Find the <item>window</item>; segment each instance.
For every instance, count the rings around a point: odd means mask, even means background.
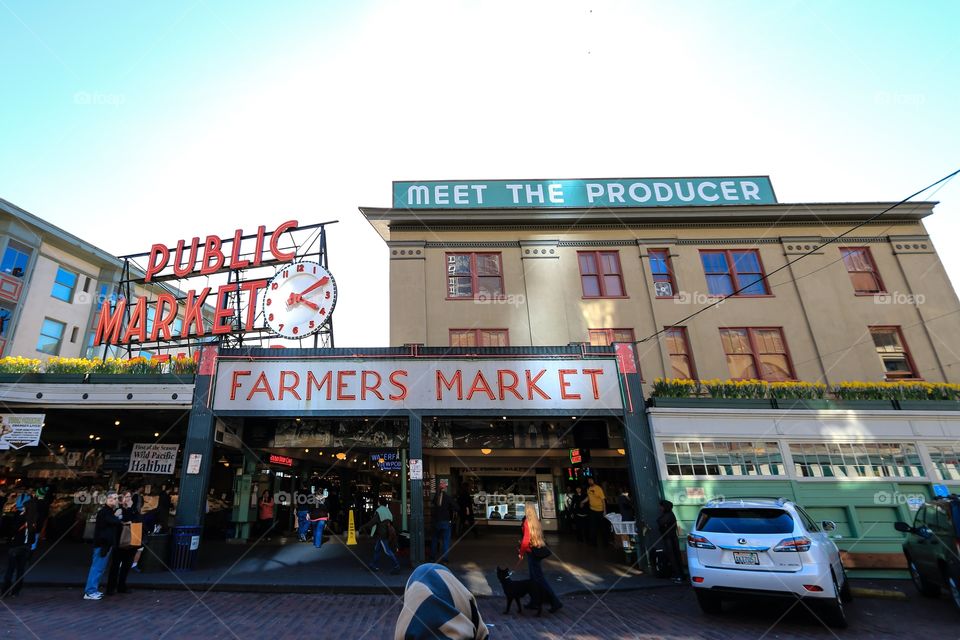
[[[45,318],[42,325],[40,335],[36,350],[50,355],[58,356],[66,327],[64,323],[47,318]]]
[[[925,475],[914,444],[904,443],[837,443],[818,442],[814,443],[789,443],[796,473],[799,477],[816,478],[842,478],[899,477],[919,478]]]
[[[696,527],[698,531],[713,533],[757,534],[791,534],[794,529],[794,521],[790,514],[780,509],[770,508],[709,508],[701,510]]]
[[[866,247],[841,247],[840,251],[847,270],[850,275],[851,281],[857,294],[872,294],[884,292],[884,288],[870,250]]]
[[[720,328],[722,343],[731,377],[735,379],[750,379],[759,378],[769,381],[779,381],[795,379],[794,373],[781,328]]]
[[[946,481],[960,481],[960,445],[954,444],[928,444],[927,446],[936,476],[941,480]]]
[[[614,329],[589,329],[589,339],[591,346],[610,346],[616,342],[624,342],[631,343],[635,342],[635,338],[633,329],[616,328]]]
[[[509,346],[508,337],[508,330],[502,329],[450,329],[450,347],[502,347]]]
[[[701,251],[701,259],[705,272],[709,294],[719,296],[761,296],[770,294],[757,250],[727,250],[715,251]]]
[[[697,375],[690,348],[686,330],[684,327],[667,327],[664,332],[665,340],[672,370],[672,377],[683,379],[696,379]]]
[[[51,294],[51,296],[66,302],[72,302],[75,287],[77,283],[77,275],[59,266]]]
[[[821,528],[819,524],[810,517],[799,505],[795,505],[795,508],[804,526],[805,530],[809,533],[817,533],[821,532]]]
[[[501,258],[501,253],[447,253],[447,298],[464,299],[496,299],[503,296],[503,280]]]
[[[891,380],[910,378],[918,378],[916,367],[906,346],[900,327],[869,327],[878,354],[884,367],[886,379]]]
[[[663,446],[668,476],[683,477],[706,476],[734,477],[745,476],[781,476],[785,474],[782,456],[777,442],[728,441],[724,442],[698,442],[664,441]]]
[[[12,309],[4,306],[0,306],[0,338],[7,338],[9,332],[12,327],[12,317],[13,313]]]
[[[583,297],[592,298],[625,297],[625,293],[618,251],[600,252],[590,251],[592,252],[578,252],[578,261],[581,278]]]
[[[6,273],[18,277],[23,277],[30,259],[30,250],[26,246],[10,241],[0,262],[0,272]]]
[[[655,296],[659,298],[676,296],[677,288],[673,273],[669,251],[664,249],[650,249],[648,253],[654,288]]]

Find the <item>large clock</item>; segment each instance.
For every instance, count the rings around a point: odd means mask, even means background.
[[[293,339],[306,337],[319,331],[330,318],[337,300],[337,290],[335,281],[327,269],[315,262],[303,261],[281,267],[267,285],[263,303],[263,313],[267,326],[280,336]]]

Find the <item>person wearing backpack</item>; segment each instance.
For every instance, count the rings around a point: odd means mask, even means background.
[[[394,530],[393,537],[397,537],[393,526],[393,517],[388,505],[387,497],[380,497],[379,505],[371,519],[359,528],[362,532],[370,527],[371,535],[375,536],[375,543],[373,559],[369,566],[372,571],[379,571],[378,563],[381,553],[385,554],[394,564],[390,574],[400,573],[400,566],[391,543],[391,530]]]
[[[529,578],[540,587],[540,592],[546,596],[550,604],[548,611],[553,613],[561,609],[563,605],[558,598],[545,578],[541,565],[542,560],[552,555],[544,540],[541,523],[533,504],[529,503],[525,507],[525,515],[521,525],[523,534],[519,548],[519,558],[527,557]]]

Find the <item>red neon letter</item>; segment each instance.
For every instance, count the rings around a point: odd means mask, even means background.
[[[119,338],[126,302],[126,298],[120,298],[116,308],[115,313],[111,315],[110,302],[109,298],[104,300],[94,338],[94,345],[100,345],[105,342],[108,344],[116,344]]]
[[[580,394],[574,393],[568,393],[567,390],[571,383],[565,380],[565,376],[576,374],[577,370],[565,369],[559,369],[559,376],[561,399],[574,399],[578,400],[581,399]]]
[[[280,372],[279,397],[280,402],[284,399],[284,392],[289,391],[297,400],[301,400],[301,397],[295,388],[299,385],[300,379],[299,375],[294,371],[285,370]],[[285,379],[288,375],[293,377],[293,382],[289,384],[285,383]]]
[[[256,304],[259,290],[265,288],[267,284],[267,280],[254,280],[240,283],[240,291],[245,292],[249,294],[247,302],[247,315],[244,327],[245,332],[253,330],[253,325],[256,313],[260,307]]]
[[[332,395],[332,382],[331,384],[332,375],[330,371],[327,371],[322,378],[318,381],[313,371],[308,371],[307,376],[306,400],[309,401],[312,399],[313,387],[320,391],[326,386],[326,400],[330,402]]]
[[[137,301],[126,330],[121,341],[127,343],[131,342],[131,338],[136,336],[139,342],[146,342],[146,309],[147,298],[141,296]]]
[[[437,369],[436,372],[436,398],[438,401],[443,399],[442,396],[441,385],[448,390],[452,390],[455,383],[456,384],[457,390],[457,400],[463,400],[462,377],[462,372],[459,370],[456,371],[451,380],[447,381],[441,370]]]
[[[177,315],[179,306],[174,296],[168,293],[162,293],[157,296],[155,322],[150,337],[150,341],[156,341],[162,331],[164,340],[168,340],[172,339],[172,332],[169,325],[174,321]],[[170,306],[170,313],[164,315],[164,305]]]
[[[481,371],[477,371],[472,385],[466,397],[467,401],[471,400],[475,392],[482,392],[486,394],[490,400],[494,400],[495,396],[493,392]]]
[[[396,370],[390,373],[389,379],[392,385],[398,390],[398,394],[391,394],[387,397],[391,400],[404,400],[407,396],[408,390],[405,384],[396,378],[400,376],[406,377],[409,373],[405,370]]]
[[[285,253],[280,250],[278,246],[278,242],[281,235],[288,230],[297,228],[298,222],[294,219],[280,224],[273,233],[270,238],[270,250],[275,259],[281,262],[291,262],[296,256],[295,251]]]
[[[510,392],[518,399],[521,400],[523,399],[521,395],[517,390],[517,386],[519,383],[519,377],[513,370],[499,369],[497,372],[498,378],[499,398],[502,402],[504,398],[506,390]],[[508,375],[512,378],[512,382],[509,384],[505,384],[504,379]]]
[[[228,324],[223,324],[223,319],[231,319],[236,309],[229,304],[228,297],[229,293],[236,290],[237,286],[235,282],[231,284],[221,285],[218,289],[216,301],[216,309],[213,317],[211,333],[215,335],[227,334],[234,330],[232,321]]]
[[[268,397],[272,401],[276,399],[270,386],[266,376],[266,372],[261,372],[247,397],[248,402],[252,398],[255,393],[266,393]]]
[[[383,400],[384,398],[378,389],[382,381],[382,379],[379,372],[365,370],[361,372],[361,400],[365,400],[367,391],[369,391],[377,396],[378,399]],[[368,375],[374,377],[375,381],[372,385],[368,384],[367,379]]]
[[[543,368],[535,377],[531,378],[531,370],[525,370],[525,375],[527,390],[527,395],[529,400],[532,400],[534,392],[535,392],[546,400],[552,399],[538,387],[536,383],[547,371]]]
[[[356,394],[344,394],[343,392],[349,383],[348,381],[344,380],[344,376],[351,376],[356,375],[356,371],[353,370],[337,371],[337,400],[356,400]]]
[[[174,259],[173,270],[174,274],[178,277],[183,278],[193,271],[199,247],[199,237],[194,237],[191,242],[189,258],[186,266],[181,266],[184,247],[184,240],[178,241]]]
[[[184,336],[191,334],[190,325],[195,323],[197,331],[192,335],[200,336],[204,336],[204,330],[202,314],[202,309],[206,298],[210,292],[210,287],[205,287],[197,297],[194,290],[189,291],[185,302],[183,328],[180,335]]]
[[[144,279],[145,282],[150,282],[152,277],[163,270],[166,266],[169,259],[169,250],[165,245],[155,244],[151,247],[151,251]]]
[[[236,392],[241,386],[239,379],[240,376],[247,376],[251,375],[251,371],[247,370],[242,370],[240,371],[233,371],[231,378],[231,386],[230,399],[235,401],[236,397]]]
[[[248,267],[251,262],[247,259],[241,259],[240,256],[242,240],[242,229],[237,229],[232,243],[231,257],[229,265],[231,269],[240,269]]]
[[[602,369],[583,369],[581,373],[591,376],[592,387],[593,393],[593,399],[598,400],[600,396],[599,393],[599,386],[597,376],[602,375],[604,373]]]
[[[205,242],[203,255],[200,272],[201,275],[208,275],[216,272],[223,267],[224,260],[224,256],[221,250],[221,241],[218,236],[208,235]],[[211,258],[215,258],[213,264],[209,263]]]

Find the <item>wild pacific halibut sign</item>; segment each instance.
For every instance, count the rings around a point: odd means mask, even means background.
[[[422,182],[397,181],[393,183],[393,207],[400,209],[476,209],[509,208],[607,208],[773,204],[777,202],[769,176],[747,177],[581,179],[567,180],[426,181]]]

